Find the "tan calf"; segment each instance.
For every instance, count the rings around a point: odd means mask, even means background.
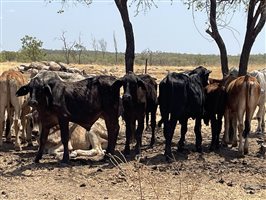
[[[10,123],[11,126],[13,120],[14,125],[14,129],[16,137],[15,142],[15,149],[17,150],[21,150],[21,148],[19,138],[19,129],[22,124],[22,135],[25,139],[26,138],[25,133],[25,116],[24,118],[23,116],[21,120],[21,115],[24,116],[24,114],[28,112],[29,108],[27,105],[26,101],[26,97],[16,97],[16,92],[19,88],[27,83],[27,82],[22,73],[17,71],[11,70],[2,73],[0,77],[0,92],[1,90],[0,99],[0,147],[2,146],[3,126],[4,128],[5,120],[5,112],[7,112],[7,119]],[[7,133],[7,140],[10,140],[11,136],[10,133]]]
[[[259,100],[260,96],[261,89],[259,84],[256,78],[248,75],[239,77],[228,84],[226,88],[227,96],[227,100],[225,112],[225,128],[224,143],[229,144],[229,128],[230,120],[232,121],[232,125],[234,134],[233,135],[232,146],[237,146],[236,126],[238,127],[239,139],[239,151],[241,155],[248,153],[248,135],[250,131],[250,125],[254,112]],[[245,114],[245,122],[242,122]],[[245,140],[243,146],[243,135]]]

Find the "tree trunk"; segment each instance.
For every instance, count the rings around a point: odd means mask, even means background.
[[[251,49],[255,40],[254,41],[251,37],[247,37],[247,35],[246,35],[244,43],[240,57],[239,68],[239,72],[238,76],[242,76],[247,74],[248,65]]]
[[[132,25],[129,19],[129,16],[127,6],[127,0],[115,0],[116,5],[120,13],[122,19],[125,32],[126,40],[125,62],[126,68],[126,73],[128,73],[130,71],[135,71],[133,70],[135,55],[135,54],[134,35]]]
[[[228,69],[228,59],[226,47],[222,38],[218,30],[216,20],[216,9],[217,5],[216,4],[216,0],[211,0],[210,9],[210,16],[211,32],[208,28],[206,31],[215,41],[220,51],[221,71],[222,70],[223,77],[227,75],[229,70]]]
[[[254,43],[257,36],[265,25],[266,15],[266,5],[265,0],[259,0],[255,1],[250,1],[249,4],[247,21],[247,25],[245,39],[240,58],[239,67],[239,76],[242,76],[247,74],[249,58],[250,56],[251,49]]]

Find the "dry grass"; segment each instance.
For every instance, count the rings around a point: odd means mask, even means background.
[[[125,67],[120,65],[114,66],[93,65],[89,64],[84,64],[80,65],[74,64],[75,67],[86,71],[86,73],[91,74],[99,75],[100,74],[105,74],[112,75],[120,77],[124,75],[125,73]],[[148,66],[148,72],[151,76],[155,77],[159,80],[162,80],[169,71],[172,72],[180,72],[193,69],[196,67],[194,66]],[[16,68],[22,64],[26,64],[27,66],[27,63],[7,62],[2,62],[4,63],[0,63],[0,73],[7,70],[11,68]],[[220,66],[205,66],[205,67],[213,72],[210,75],[211,78],[221,78],[222,76]],[[265,68],[266,66],[264,65],[250,65],[248,71],[256,70]],[[135,69],[135,73],[139,74],[144,73],[144,66],[137,66],[136,64]]]

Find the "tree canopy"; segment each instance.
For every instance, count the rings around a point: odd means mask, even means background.
[[[41,59],[43,56],[44,55],[41,49],[43,44],[43,42],[39,40],[35,37],[27,35],[26,35],[21,39],[22,45],[22,52],[26,57],[32,61],[36,61]]]

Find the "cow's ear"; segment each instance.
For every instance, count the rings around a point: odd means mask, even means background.
[[[142,89],[147,91],[146,85],[144,81],[139,78],[137,80],[138,87],[141,87]]]
[[[25,86],[20,87],[16,93],[16,95],[17,97],[22,96],[24,96],[28,94],[29,92],[29,86],[27,85],[23,85]]]
[[[43,87],[46,98],[47,104],[49,107],[51,105],[53,101],[52,92],[50,86],[47,84]]]
[[[123,84],[123,80],[121,79],[116,80],[112,85],[112,88],[115,89],[119,89]]]
[[[205,75],[209,75],[212,71],[210,70],[206,70],[205,73]]]

